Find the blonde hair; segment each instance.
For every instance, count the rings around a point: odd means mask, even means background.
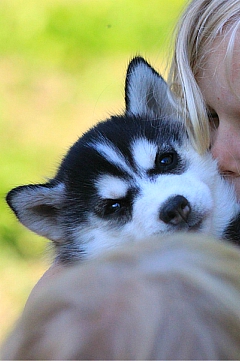
[[[203,67],[208,55],[213,49],[213,45],[214,41],[218,35],[227,35],[231,34],[229,43],[226,52],[226,66],[229,70],[231,66],[236,33],[240,25],[240,0],[193,0],[187,6],[180,20],[176,29],[176,37],[174,53],[168,79],[169,83],[174,94],[176,95],[181,112],[185,121],[194,145],[201,154],[208,149],[210,145],[210,134],[208,113],[203,94],[199,88],[196,79],[199,70]]]
[[[2,348],[2,359],[156,359],[240,359],[240,249],[230,244],[214,240],[204,235],[179,233],[153,239],[147,239],[143,243],[129,244],[107,255],[65,269],[41,289],[37,297],[28,302],[19,323]]]

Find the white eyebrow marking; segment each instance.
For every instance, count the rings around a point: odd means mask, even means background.
[[[135,140],[132,144],[132,151],[134,160],[137,166],[142,169],[147,170],[154,168],[155,160],[158,148],[157,145],[151,142],[144,138],[140,138]]]
[[[127,193],[128,189],[128,185],[127,184],[123,179],[110,175],[101,175],[96,182],[96,186],[100,197],[106,199],[120,199],[125,197]]]

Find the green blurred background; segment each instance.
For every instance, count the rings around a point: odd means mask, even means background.
[[[1,209],[0,226],[0,343],[13,324],[21,310],[32,287],[50,263],[50,256],[46,249],[48,242],[32,233],[19,224],[5,203],[5,194],[13,187],[18,185],[39,182],[44,182],[46,178],[53,176],[63,154],[82,132],[95,122],[115,113],[121,113],[124,108],[124,80],[126,68],[130,58],[137,54],[143,55],[160,71],[164,73],[172,39],[172,33],[178,17],[186,0],[13,0],[0,0],[0,123],[1,127],[0,158],[1,165],[0,178],[0,205]]]

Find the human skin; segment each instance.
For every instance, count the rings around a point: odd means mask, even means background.
[[[240,199],[240,49],[239,45],[240,39],[240,32],[237,33],[233,55],[229,66],[226,65],[226,53],[229,42],[230,33],[227,37],[220,36],[216,39],[203,67],[197,74],[197,81],[210,112],[212,119],[210,119],[211,131],[211,151],[213,155],[218,161],[220,172],[229,180],[234,184],[239,201]]]

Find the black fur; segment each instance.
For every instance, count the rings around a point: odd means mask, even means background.
[[[236,218],[233,219],[229,225],[225,230],[223,235],[223,239],[230,241],[234,243],[239,246],[240,244],[240,214],[238,214]]]

